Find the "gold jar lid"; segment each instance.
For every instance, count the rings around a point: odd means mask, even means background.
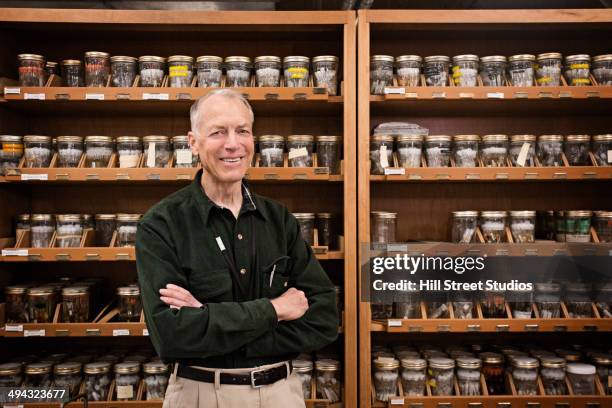
[[[564,368],[567,364],[565,359],[561,357],[559,357],[552,355],[554,356],[544,356],[540,358],[541,366],[544,368]]]
[[[292,361],[292,366],[294,371],[301,373],[307,373],[312,371],[313,369],[313,362],[309,360],[308,360],[297,359]]]
[[[338,360],[330,359],[319,359],[321,360],[316,360],[315,365],[316,370],[321,371],[338,371],[340,368],[340,363]]]
[[[175,55],[168,57],[167,61],[169,62],[167,63],[178,62],[183,62],[192,64],[194,60],[194,58],[190,56],[184,55]]]
[[[337,63],[339,62],[339,58],[335,56],[331,55],[324,55],[320,56],[317,56],[312,59],[313,64],[314,63],[325,62],[330,62]]]
[[[539,367],[539,363],[537,359],[532,357],[522,356],[517,356],[512,358],[512,366],[518,368],[526,368],[530,369],[537,368]]]
[[[10,285],[12,286],[7,286],[5,289],[5,294],[9,294],[14,295],[23,294],[27,293],[29,286],[25,285]]]
[[[44,374],[50,373],[52,369],[52,365],[51,363],[43,362],[39,362],[37,363],[31,363],[26,365],[25,368],[25,373],[29,375],[33,375]]]
[[[114,372],[118,374],[132,374],[139,373],[140,371],[140,364],[136,362],[122,362],[124,363],[119,363],[114,366]]]
[[[327,219],[335,218],[335,216],[333,213],[327,212],[319,212],[321,213],[316,213],[316,218]]]
[[[135,136],[121,136],[116,138],[116,142],[119,143],[140,143],[141,141],[139,137]]]
[[[53,139],[49,136],[33,135],[27,135],[23,137],[23,141],[26,142],[32,142],[47,143],[51,143]]]
[[[423,136],[421,135],[397,135],[396,140],[398,143],[401,142],[422,142],[423,140]]]
[[[324,135],[319,135],[321,136],[316,136],[316,142],[340,142],[342,139],[342,137],[340,136]],[[610,135],[611,136],[612,138],[612,135]]]
[[[477,217],[478,215],[478,211],[453,211],[452,213],[455,218],[466,218]]]
[[[303,63],[308,64],[310,61],[309,57],[303,56],[287,56],[283,58],[283,62],[284,64],[293,63]]]
[[[205,55],[203,56],[198,56],[196,60],[197,63],[221,63],[223,62],[223,58],[218,56]]]
[[[593,362],[594,362],[599,365],[603,365],[607,366],[612,365],[612,355],[608,354],[594,354],[592,357]],[[0,369],[0,374],[1,372],[1,367]]]
[[[150,362],[143,364],[143,372],[146,374],[158,374],[167,373],[168,371],[168,365],[165,364],[161,362]]]
[[[594,135],[592,139],[595,142],[601,142],[608,141],[608,142],[612,141],[612,134],[601,134],[599,135]]]
[[[46,68],[56,68],[58,64],[57,62],[49,61],[47,61],[46,64]]]
[[[486,135],[482,136],[483,143],[484,142],[504,142],[508,141],[508,135],[497,134],[495,135]]]
[[[50,214],[32,214],[31,217],[31,221],[51,221],[53,220],[53,216]]]
[[[286,138],[288,142],[313,142],[314,140],[314,136],[310,135],[290,135]]]
[[[377,369],[380,370],[394,370],[398,368],[399,368],[400,364],[399,360],[392,358],[377,358],[379,359],[374,360],[374,364]]]
[[[394,212],[373,211],[372,210],[371,215],[372,217],[384,219],[393,219],[397,218],[397,214],[398,213]]]
[[[602,54],[604,55],[600,55],[593,57],[593,62],[597,62],[612,61],[612,54]]]
[[[128,222],[139,221],[142,215],[143,214],[130,214],[120,213],[118,214],[117,215],[117,221],[124,222]]]
[[[18,59],[21,60],[34,60],[43,62],[45,61],[45,57],[41,55],[35,54],[29,54],[25,53],[27,54],[18,54]]]
[[[474,141],[479,142],[480,140],[480,136],[478,135],[456,135],[452,137],[455,142],[460,141]]]
[[[279,135],[262,135],[258,137],[258,141],[261,143],[262,142],[284,142],[285,140],[285,138],[283,136]]]
[[[434,357],[429,359],[429,366],[430,368],[441,369],[453,369],[455,366],[455,361],[449,358],[443,357]]]
[[[396,63],[399,64],[403,62],[414,62],[421,63],[422,61],[422,57],[418,55],[401,55],[396,58]]]
[[[31,221],[30,220],[30,214],[20,214],[16,217],[18,221],[27,222]]]
[[[138,59],[139,62],[152,62],[165,63],[166,59],[162,57],[156,56],[146,55],[144,56],[140,56]]]
[[[281,61],[281,58],[277,56],[259,56],[254,59],[255,64],[260,63],[266,62],[279,63],[280,65]]]
[[[112,137],[108,136],[88,136],[86,137],[85,138],[85,142],[97,142],[112,143]]]
[[[526,210],[528,211],[522,210],[518,211],[510,211],[510,216],[513,217],[535,217],[536,215],[536,211]]]
[[[22,371],[22,366],[20,363],[12,362],[8,362],[10,363],[6,363],[0,364],[0,377],[5,376],[12,376],[19,375]]]
[[[563,141],[563,136],[561,135],[541,135],[537,137],[538,141],[540,141],[545,142],[543,141],[550,142],[559,142]]]
[[[502,364],[504,360],[502,355],[497,353],[489,352],[484,352],[479,354],[479,356],[485,364]]]
[[[67,363],[63,363],[55,365],[54,369],[54,373],[57,374],[61,375],[74,374],[79,374],[81,371],[82,366],[80,363],[76,362],[65,362]]]
[[[57,214],[55,219],[59,222],[80,222],[81,220],[81,215],[79,214]]]
[[[109,372],[111,367],[111,363],[107,362],[93,362],[95,363],[91,363],[85,364],[84,369],[84,373],[87,374],[102,374],[107,373]]]
[[[90,57],[107,58],[111,55],[110,54],[105,52],[93,51],[88,51],[90,52],[85,52],[85,57]]]
[[[232,63],[237,62],[250,64],[251,63],[251,59],[249,57],[243,56],[229,56],[225,58],[225,63]]]
[[[579,54],[575,55],[566,56],[565,59],[565,60],[567,63],[580,61],[585,61],[590,62],[590,55],[586,54]]]
[[[96,214],[95,217],[96,220],[115,220],[117,219],[117,215],[115,214]]]
[[[535,61],[536,58],[535,55],[529,54],[518,54],[516,55],[510,56],[508,59],[509,62],[526,61]]]
[[[502,62],[504,62],[504,64],[507,60],[505,56],[497,55],[492,55],[494,56],[489,56],[481,57],[480,61],[483,63]]]
[[[89,291],[89,287],[85,286],[70,286],[62,289],[62,295],[68,296],[83,295],[87,294]]]
[[[424,369],[427,367],[427,363],[425,359],[409,357],[406,357],[401,359],[401,364],[402,368],[415,370],[419,370]]]
[[[22,142],[22,138],[21,136],[11,135],[0,135],[0,142],[23,143]]]
[[[65,59],[67,60],[62,60],[60,64],[64,66],[79,66],[83,63],[79,60],[71,59]]]
[[[511,142],[535,142],[536,140],[536,136],[534,135],[525,134],[523,135],[512,135],[510,138]]]
[[[434,55],[432,56],[427,56],[424,58],[424,62],[427,63],[439,62],[443,62],[447,63],[450,62],[450,57],[441,55]]]
[[[428,142],[450,142],[452,139],[452,137],[448,135],[430,135],[425,137],[425,141]]]
[[[56,291],[54,287],[46,286],[40,286],[38,287],[29,288],[27,292],[28,296],[47,296],[52,294]]]
[[[59,136],[56,138],[57,142],[73,142],[81,143],[83,142],[83,138],[80,136]]]
[[[455,56],[454,55],[452,59],[454,64],[461,62],[478,62],[480,58],[476,55],[472,54],[465,54],[463,55],[459,55]]]
[[[572,211],[567,211],[566,214],[567,217],[591,217],[593,214],[593,212],[589,210],[576,210]]]
[[[595,214],[597,218],[604,218],[608,219],[612,218],[612,211],[596,211]]]
[[[546,53],[538,54],[537,56],[537,60],[552,59],[562,59],[562,54],[560,53],[552,52],[550,53]]]
[[[370,60],[372,61],[370,62],[389,62],[393,63],[394,61],[394,57],[389,55],[372,55]]]
[[[168,136],[158,135],[147,135],[149,136],[144,136],[142,139],[144,143],[155,142],[169,142],[169,140]]]
[[[315,217],[315,213],[292,213],[296,219],[314,219]]]
[[[382,142],[393,142],[393,135],[387,134],[376,134],[371,136],[371,140],[373,141]]]
[[[471,369],[479,369],[481,366],[481,360],[478,358],[465,356],[461,356],[456,359],[456,364],[458,368]]]
[[[171,138],[172,143],[188,143],[189,139],[190,138],[186,135],[178,135]]]
[[[110,58],[111,63],[119,62],[130,63],[136,63],[137,61],[138,60],[134,57],[128,56],[114,56]]]
[[[481,211],[480,214],[481,217],[490,218],[500,218],[508,216],[506,211]]]
[[[118,295],[123,296],[133,296],[140,295],[140,288],[136,286],[124,286],[122,287],[118,287],[116,291]]]
[[[565,139],[566,142],[589,142],[591,139],[590,135],[567,135]]]

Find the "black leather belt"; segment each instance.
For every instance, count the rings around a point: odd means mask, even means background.
[[[250,385],[254,388],[258,388],[267,385],[272,384],[280,380],[288,377],[292,369],[290,361],[289,368],[285,365],[268,369],[254,369],[248,374],[240,374],[220,373],[220,383],[232,385]],[[215,383],[215,375],[214,371],[207,371],[194,368],[185,365],[179,364],[177,371],[177,376],[180,377],[202,382],[211,383]]]

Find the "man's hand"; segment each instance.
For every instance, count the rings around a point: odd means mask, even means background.
[[[167,284],[165,289],[163,288],[159,290],[160,294],[161,294],[160,299],[172,308],[180,309],[183,306],[199,308],[203,305],[196,299],[195,299],[191,293],[185,289],[173,284]]]
[[[279,297],[272,300],[270,300],[277,314],[278,321],[289,321],[298,319],[304,315],[309,308],[308,301],[303,291],[298,290],[294,288],[290,288]]]

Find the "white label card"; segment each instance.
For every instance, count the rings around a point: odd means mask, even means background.
[[[23,325],[19,324],[20,325],[10,324],[6,324],[5,329],[6,332],[23,332]]]
[[[521,149],[517,158],[517,164],[522,167],[525,165],[529,151],[530,147],[530,143],[523,143]]]
[[[143,329],[142,334],[144,336],[149,336],[149,332],[148,329]]]
[[[180,150],[176,150],[176,164],[190,164],[192,163],[193,155],[190,149],[178,149]]]
[[[105,99],[105,95],[104,94],[94,93],[86,93],[85,95],[85,99],[88,100],[103,100]]]
[[[139,159],[139,155],[120,155],[119,158],[120,168],[133,168],[137,167]]]
[[[45,329],[41,329],[39,330],[24,330],[24,337],[42,337],[46,336],[46,332]]]
[[[612,163],[612,150],[608,150],[607,153],[607,161],[608,163]]]
[[[144,100],[169,100],[169,94],[167,93],[143,93],[142,98]]]
[[[380,161],[381,167],[385,168],[389,167],[389,164],[387,154],[387,147],[388,146],[384,145],[380,147],[379,151],[380,157]]]
[[[155,158],[156,154],[156,149],[155,142],[149,142],[148,146],[147,155],[147,159],[146,166],[150,168],[156,167],[155,166],[155,162],[156,162]]]
[[[301,147],[303,148],[291,149],[289,150],[288,157],[289,160],[305,156],[308,156],[308,151],[306,147]]]
[[[385,173],[385,175],[405,175],[405,168],[393,168],[389,167],[384,169]]]
[[[3,249],[2,252],[2,256],[12,256],[27,257],[28,255],[28,249]]]
[[[398,94],[402,95],[406,93],[406,92],[405,88],[384,87],[384,94]]]
[[[46,99],[46,95],[43,93],[33,94],[35,93],[24,93],[24,100],[44,100]]]
[[[21,180],[23,181],[34,180],[43,181],[47,181],[48,179],[48,174],[21,174]]]
[[[114,329],[113,332],[113,336],[130,336],[130,330],[128,329]]]
[[[20,94],[20,88],[18,87],[5,87],[4,90],[4,94],[7,95],[11,94],[18,95]]]
[[[119,385],[117,385],[117,399],[129,399],[133,398],[134,394],[134,390],[132,385],[125,386]]]
[[[390,399],[390,405],[404,405],[404,400],[403,398],[393,397],[391,398]]]
[[[496,99],[503,99],[505,98],[505,94],[501,92],[496,92],[492,93],[487,93],[487,98]]]
[[[401,327],[402,325],[402,320],[393,319],[389,319],[388,322],[388,327]]]

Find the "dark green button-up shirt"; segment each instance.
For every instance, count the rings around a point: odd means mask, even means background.
[[[201,170],[192,184],[165,198],[146,213],[139,224],[136,243],[137,269],[146,322],[152,342],[163,361],[219,368],[235,368],[252,367],[293,358],[299,353],[317,350],[336,339],[339,319],[336,308],[334,287],[309,247],[302,238],[297,220],[284,206],[272,200],[253,194],[243,184],[243,204],[237,219],[229,210],[218,206],[208,199],[201,187]],[[270,300],[285,292],[291,286],[306,292],[310,308],[299,320],[279,322]],[[184,288],[205,305],[200,308],[184,307],[179,310],[170,308],[160,300],[159,290],[171,282]],[[230,260],[235,266],[235,275],[232,271]],[[220,250],[225,247],[226,257]]]

